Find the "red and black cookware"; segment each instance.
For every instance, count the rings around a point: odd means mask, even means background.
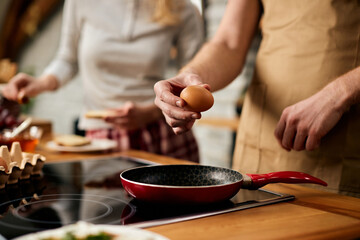
[[[197,165],[155,165],[129,169],[121,173],[120,176],[124,189],[132,196],[136,199],[143,201],[157,203],[195,204],[214,203],[230,199],[242,188],[247,189],[257,189],[269,183],[312,183],[327,186],[327,183],[306,173],[290,171],[276,172],[265,174],[249,174],[243,175],[237,171],[225,168],[211,166]]]

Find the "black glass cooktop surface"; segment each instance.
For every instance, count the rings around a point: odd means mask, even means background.
[[[33,176],[27,180],[20,180],[17,184],[7,185],[5,189],[0,189],[0,238],[11,239],[29,233],[55,228],[74,223],[80,220],[96,224],[129,225],[143,228],[153,226],[187,220],[276,203],[294,199],[293,195],[287,195],[266,191],[262,189],[256,190],[240,190],[237,195],[228,201],[216,204],[200,206],[183,206],[157,205],[135,201],[122,187],[119,175],[125,169],[152,164],[144,160],[124,157],[57,163],[46,163],[41,176]]]

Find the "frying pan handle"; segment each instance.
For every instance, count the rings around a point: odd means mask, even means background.
[[[310,183],[317,184],[325,186],[328,184],[320,179],[319,179],[308,174],[302,172],[288,171],[284,171],[280,172],[274,172],[266,174],[245,174],[251,178],[249,179],[244,178],[244,183],[242,187],[244,188],[251,189],[257,189],[270,183]],[[252,182],[247,182],[247,181],[251,181]]]

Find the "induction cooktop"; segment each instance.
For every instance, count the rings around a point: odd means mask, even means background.
[[[227,201],[209,205],[187,206],[159,205],[141,202],[132,198],[122,187],[119,175],[123,171],[130,168],[153,164],[147,160],[125,157],[117,157],[91,160],[54,163],[46,163],[40,175],[33,176],[26,180],[20,180],[17,184],[7,185],[5,189],[0,189],[0,238],[10,239],[30,233],[55,228],[74,223],[80,220],[95,224],[128,225],[143,228],[199,218],[271,204],[292,200],[295,196],[267,191],[263,189],[255,190],[240,190],[237,195]]]

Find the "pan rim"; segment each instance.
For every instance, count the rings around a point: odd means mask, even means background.
[[[207,188],[211,188],[228,186],[238,184],[242,182],[244,178],[243,174],[235,170],[227,168],[215,166],[208,165],[192,164],[166,164],[164,165],[159,165],[141,166],[128,169],[120,173],[120,179],[133,184],[150,187],[172,188],[181,189],[192,189]],[[127,179],[123,177],[123,173],[124,174],[132,170],[148,168],[161,167],[166,167],[169,166],[195,166],[208,167],[220,169],[224,169],[228,171],[232,171],[238,173],[236,174],[240,174],[241,178],[238,180],[230,183],[222,184],[210,185],[190,186],[167,185],[156,184],[144,183]]]

